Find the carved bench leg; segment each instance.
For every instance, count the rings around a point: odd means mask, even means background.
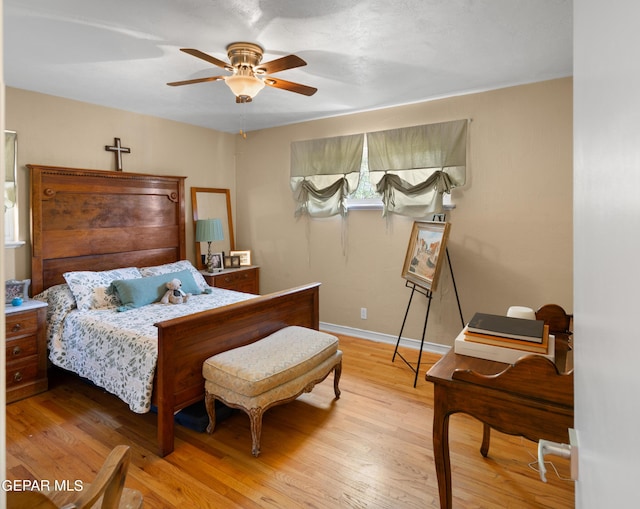
[[[483,438],[480,451],[483,457],[487,457],[490,443],[490,435],[491,429],[489,425],[485,423],[483,425]]]
[[[334,392],[337,400],[341,396],[341,392],[339,388],[339,383],[341,375],[342,367],[342,360],[340,360],[340,362],[335,366],[334,371]]]
[[[209,423],[206,430],[211,435],[214,431],[216,423],[215,400],[215,396],[206,392],[205,399],[205,404],[206,408],[209,418]]]
[[[252,453],[254,457],[258,457],[260,453],[261,430],[262,426],[263,409],[258,407],[259,408],[252,408],[247,412],[249,416],[250,420],[250,424],[252,437]]]

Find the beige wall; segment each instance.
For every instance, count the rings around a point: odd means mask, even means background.
[[[29,278],[28,185],[25,164],[30,163],[114,170],[114,156],[103,148],[118,136],[132,153],[124,156],[124,171],[187,175],[187,193],[191,186],[224,187],[232,189],[237,249],[252,249],[253,261],[261,266],[261,289],[264,293],[313,281],[321,281],[321,321],[397,337],[410,293],[400,275],[413,220],[395,216],[388,224],[378,211],[352,211],[344,229],[340,219],[295,220],[289,182],[289,149],[290,141],[370,131],[471,117],[468,185],[452,194],[457,207],[447,218],[452,224],[449,248],[465,321],[476,311],[503,313],[509,305],[539,306],[552,301],[572,310],[572,81],[563,79],[253,132],[246,138],[141,115],[15,89],[7,89],[6,127],[18,131],[22,239],[27,241],[26,247],[5,251],[6,278]],[[426,341],[450,345],[461,325],[449,270],[446,266],[431,305]],[[427,300],[418,294],[414,300],[404,336],[420,338]],[[193,260],[192,230],[187,222],[189,259]],[[360,320],[361,307],[368,308],[368,320]],[[189,199],[186,218],[192,217]]]
[[[343,232],[340,219],[296,220],[289,185],[289,146],[291,141],[386,129],[471,117],[469,170],[466,187],[454,191],[453,200],[458,207],[446,218],[452,223],[449,249],[465,321],[476,311],[504,313],[510,305],[523,305],[535,308],[554,301],[572,312],[572,80],[562,79],[422,103],[253,132],[245,139],[237,137],[237,249],[252,249],[255,262],[261,265],[261,291],[267,292],[313,281],[321,281],[321,320],[328,323],[397,336],[410,293],[400,275],[413,220],[395,216],[388,225],[379,211],[353,211],[348,216],[344,254],[341,239]],[[430,310],[426,341],[450,345],[461,325],[449,270],[445,267]],[[414,300],[404,335],[410,338],[420,338],[427,300],[418,294]],[[368,308],[368,320],[359,319],[362,306]]]
[[[6,98],[6,128],[18,132],[19,195],[20,205],[20,239],[27,241],[24,247],[4,250],[6,277],[22,279],[30,277],[29,211],[28,171],[24,166],[31,163],[92,169],[115,170],[114,153],[105,151],[105,145],[113,145],[114,137],[120,137],[123,145],[131,149],[131,153],[123,155],[124,171],[186,176],[188,258],[194,261],[193,235],[191,219],[190,186],[231,188],[232,202],[235,207],[235,163],[233,135],[157,118],[21,90],[8,87]]]

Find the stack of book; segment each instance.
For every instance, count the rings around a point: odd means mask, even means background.
[[[536,354],[543,355],[553,360],[555,347],[554,337],[549,335],[548,328],[542,320],[532,320],[482,313],[476,313],[455,342],[455,353],[474,356],[490,360],[512,363],[522,356],[529,354]]]

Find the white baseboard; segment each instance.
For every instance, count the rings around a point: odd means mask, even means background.
[[[320,330],[337,334],[342,334],[378,342],[386,343],[395,345],[397,341],[397,336],[349,327],[322,322],[320,322]],[[423,351],[444,355],[449,351],[451,347],[424,341]],[[400,341],[400,345],[418,350],[420,346],[420,340],[402,337]]]

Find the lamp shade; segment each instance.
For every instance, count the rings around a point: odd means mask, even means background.
[[[196,223],[196,230],[195,237],[197,242],[208,242],[224,240],[223,228],[221,219],[215,218],[217,219],[210,219],[198,220]]]
[[[250,76],[239,74],[225,77],[225,81],[236,97],[243,97],[243,96],[251,98],[255,97],[262,89],[265,85],[262,80],[254,76]]]
[[[506,316],[514,318],[519,318],[524,319],[535,320],[536,318],[535,311],[529,307],[517,306],[511,306],[508,310]]]

